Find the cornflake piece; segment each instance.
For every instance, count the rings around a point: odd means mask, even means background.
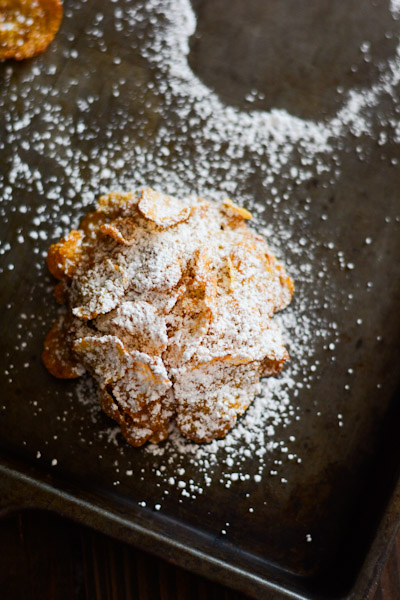
[[[123,377],[127,369],[133,365],[133,357],[127,352],[122,343],[116,336],[108,335],[99,337],[92,337],[78,338],[73,344],[73,350],[80,358],[90,372],[98,378],[101,383],[105,385],[109,383],[114,382]]]
[[[209,442],[216,438],[223,438],[234,425],[238,416],[244,412],[260,389],[260,363],[253,363],[249,365],[232,365],[223,360],[214,360],[209,363],[201,364],[177,370],[175,374],[174,390],[177,407],[177,424],[182,433],[193,441],[200,443]]]
[[[12,58],[19,60],[30,58],[44,51],[55,36],[60,26],[63,10],[60,0],[0,0],[0,60]]]
[[[124,293],[129,285],[130,279],[128,268],[124,261],[118,260],[119,257],[109,258],[105,256],[90,268],[83,270],[73,282],[71,289],[71,297],[72,313],[76,316],[85,320],[95,319],[99,314],[107,313],[116,307],[122,298]],[[95,287],[92,282],[96,282]]]
[[[119,307],[105,315],[101,315],[96,319],[95,324],[98,330],[104,333],[115,333],[119,338],[127,347],[135,349],[151,355],[159,355],[166,349],[168,342],[167,330],[164,318],[160,315],[155,307],[148,302],[142,301],[126,301],[119,305]]]
[[[55,322],[52,328],[46,336],[44,344],[44,350],[42,354],[42,359],[46,367],[51,374],[59,378],[67,379],[71,379],[79,377],[85,372],[85,368],[79,363],[76,356],[72,350],[70,340],[71,335],[70,328],[70,324],[65,316],[61,316]]]
[[[84,240],[86,245],[90,245],[97,241],[102,225],[107,222],[108,218],[105,213],[95,211],[88,213],[80,223],[80,230],[82,230],[84,234]]]
[[[154,401],[147,402],[142,406],[138,403],[134,408],[132,400],[129,410],[124,410],[119,403],[116,395],[112,392],[110,387],[104,390],[100,393],[100,403],[102,408],[108,416],[117,421],[121,427],[121,432],[129,443],[134,446],[141,446],[148,440],[154,443],[158,443],[168,437],[170,428],[170,423],[171,419],[174,415],[174,400],[173,396],[170,392]]]
[[[162,361],[160,358],[151,357],[141,352],[132,352],[133,363],[131,367],[126,371],[125,375],[114,384],[111,388],[114,396],[123,410],[127,412],[133,416],[147,404],[156,401],[168,391],[172,385]]]
[[[100,229],[102,233],[107,235],[111,237],[116,241],[121,244],[128,246],[130,246],[134,244],[136,240],[136,236],[137,228],[133,219],[131,218],[118,218],[110,222],[101,225]]]
[[[131,445],[139,446],[148,441],[157,443],[167,438],[174,419],[182,434],[201,444],[225,436],[259,391],[260,377],[278,374],[289,357],[278,325],[273,319],[274,313],[289,303],[294,287],[283,266],[278,263],[263,238],[247,228],[246,221],[251,215],[227,199],[222,205],[188,197],[184,202],[146,188],[138,201],[134,194],[111,193],[100,198],[97,210],[86,216],[78,229],[50,248],[48,262],[52,273],[61,280],[55,291],[57,299],[67,305],[67,316],[54,326],[47,339],[43,358],[50,371],[57,376],[76,376],[85,368],[95,377],[103,410],[120,425],[122,434]]]
[[[164,355],[164,360],[171,365],[186,363],[191,358],[207,333],[213,317],[213,311],[216,303],[217,281],[216,275],[211,269],[211,260],[205,248],[195,253],[193,269],[184,282],[179,299],[166,320],[169,327],[169,337],[168,350]]]
[[[47,263],[49,270],[54,277],[61,280],[69,280],[72,276],[80,260],[82,253],[81,246],[83,235],[82,231],[72,230],[68,235],[63,238],[57,243],[50,246],[47,257]]]
[[[223,200],[222,205],[225,212],[230,216],[240,217],[246,220],[252,219],[251,213],[244,208],[237,205],[233,203],[231,199],[227,198],[227,199]]]
[[[96,210],[111,217],[128,216],[134,211],[138,201],[136,194],[132,193],[111,192],[111,193],[101,196],[98,201]]]
[[[185,221],[189,218],[192,208],[174,197],[157,192],[149,188],[144,188],[138,203],[138,207],[143,216],[152,221],[158,226],[162,228],[170,227],[179,223]]]

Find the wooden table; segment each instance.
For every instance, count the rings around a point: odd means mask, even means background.
[[[37,512],[26,512],[7,517],[0,521],[0,545],[2,558],[0,562],[0,587],[2,600],[183,600],[248,600],[246,596],[194,575],[130,546],[56,516]],[[400,533],[389,553],[377,587],[370,595],[368,600],[398,600],[400,596]]]

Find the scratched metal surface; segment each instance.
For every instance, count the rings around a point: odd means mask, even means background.
[[[13,188],[12,199],[5,203],[0,224],[2,245],[11,244],[2,255],[0,373],[2,392],[0,430],[3,465],[29,477],[18,482],[4,471],[3,504],[46,506],[254,595],[269,591],[272,597],[283,597],[292,589],[307,598],[349,594],[357,576],[365,588],[372,575],[375,558],[370,556],[363,572],[361,566],[394,487],[398,470],[398,447],[393,424],[396,414],[394,404],[399,381],[399,167],[400,152],[394,131],[400,108],[398,87],[382,97],[370,118],[374,136],[343,135],[334,149],[340,158],[341,170],[332,186],[329,173],[315,175],[291,189],[289,211],[301,215],[308,197],[311,208],[293,236],[311,235],[316,242],[315,267],[326,258],[324,243],[328,236],[342,247],[355,270],[344,270],[332,259],[328,285],[316,289],[316,297],[340,327],[333,363],[330,353],[319,347],[320,376],[296,398],[301,418],[276,434],[296,440],[291,447],[302,459],[301,467],[286,461],[283,472],[287,485],[265,474],[260,486],[249,480],[239,487],[210,486],[195,500],[181,501],[180,490],[171,488],[166,496],[152,470],[152,455],[126,446],[122,440],[106,449],[97,432],[109,423],[104,415],[94,424],[85,406],[73,399],[75,382],[56,381],[43,369],[40,359],[43,338],[56,312],[45,267],[33,268],[50,241],[26,236],[23,245],[17,239],[36,206],[44,203],[52,222],[58,209],[48,193],[54,182],[49,177],[42,192],[31,183],[8,180],[16,146],[9,141],[10,122],[0,118],[0,189]],[[188,62],[203,82],[223,100],[246,111],[246,93],[255,88],[265,93],[251,107],[267,111],[276,106],[303,118],[323,121],[339,110],[344,96],[336,88],[369,87],[381,76],[376,65],[394,55],[399,27],[386,2],[335,2],[294,3],[245,3],[234,0],[194,1],[193,5],[198,19]],[[37,101],[37,115],[18,133],[22,155],[24,139],[45,136],[50,127],[40,108],[44,99],[39,89],[49,85],[67,119],[84,120],[86,129],[94,131],[93,139],[74,137],[70,151],[84,148],[86,153],[108,145],[108,127],[115,122],[115,140],[120,140],[122,152],[136,143],[150,148],[159,124],[160,96],[141,94],[159,76],[138,50],[132,49],[129,36],[118,33],[112,16],[113,3],[66,1],[64,22],[56,40],[44,55],[26,63],[0,63],[0,110],[20,121],[27,89]],[[61,193],[68,194],[70,177],[57,160],[30,144],[22,158],[33,171],[37,166],[54,176]],[[113,96],[111,83],[116,72],[112,57],[119,56],[118,73],[128,80],[125,97]],[[264,218],[274,224],[287,220],[287,207],[267,205]],[[359,59],[359,49],[365,39],[371,40],[371,61],[362,61],[355,75],[350,66]],[[90,30],[99,12],[105,15],[102,26],[106,51]],[[72,199],[60,209],[69,221],[81,215],[81,205]],[[255,168],[245,185],[260,202],[263,194]],[[96,92],[98,101],[82,115],[78,101]],[[383,544],[396,523],[394,508],[379,538]],[[344,393],[348,368],[357,368],[349,393]],[[124,472],[132,466],[146,477],[127,477]],[[286,178],[275,182],[280,193],[288,187]],[[115,486],[115,460],[120,465],[119,484]],[[220,533],[226,522],[231,523],[227,537]],[[188,139],[187,158],[196,160]],[[162,512],[152,508],[162,497]],[[270,464],[282,456],[271,451]],[[337,414],[343,415],[343,427],[338,427]],[[50,467],[53,456],[57,458],[57,469]],[[314,541],[303,543],[309,531]],[[354,295],[350,306],[342,299]],[[17,210],[23,203],[29,214]],[[80,60],[70,58],[75,49]],[[28,315],[21,326],[21,313]],[[121,0],[121,6],[136,4]],[[51,137],[61,134],[51,128]],[[364,244],[368,235],[374,244]],[[39,448],[43,460],[35,458]],[[125,115],[124,128],[118,126]]]

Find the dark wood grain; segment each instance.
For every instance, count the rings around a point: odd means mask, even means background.
[[[251,600],[244,595],[187,572],[151,555],[54,515],[32,511],[13,515],[0,520],[0,587],[2,600]],[[385,563],[376,589],[367,600],[398,600],[400,596],[400,532]]]

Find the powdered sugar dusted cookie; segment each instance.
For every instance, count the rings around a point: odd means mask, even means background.
[[[50,372],[59,377],[79,377],[86,368],[96,380],[102,409],[120,424],[122,433],[130,444],[139,446],[148,441],[159,442],[167,438],[174,419],[182,433],[196,442],[208,442],[226,435],[257,394],[261,377],[278,374],[289,357],[273,315],[290,303],[294,287],[283,266],[278,263],[263,238],[246,226],[251,214],[228,199],[219,204],[191,198],[180,200],[147,188],[139,195],[114,193],[101,197],[96,210],[84,219],[79,230],[73,231],[49,249],[48,262],[52,274],[61,281],[56,287],[56,298],[66,304],[66,314],[48,336],[43,359]]]

